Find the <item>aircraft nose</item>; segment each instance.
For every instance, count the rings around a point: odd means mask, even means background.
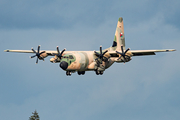
[[[64,61],[62,61],[59,66],[64,70],[66,70],[68,66],[68,63]]]

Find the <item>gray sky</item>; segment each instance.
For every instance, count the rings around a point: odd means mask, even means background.
[[[152,0],[140,0],[136,1],[130,0],[113,0],[109,1],[99,0],[75,0],[77,1],[63,0],[30,0],[15,0],[1,0],[0,3],[0,53],[1,57],[0,68],[0,113],[1,119],[12,120],[27,119],[32,115],[31,113],[36,109],[40,116],[40,120],[48,120],[52,119],[57,120],[117,120],[121,119],[126,120],[158,120],[160,119],[167,120],[171,119],[176,120],[180,120],[180,106],[179,102],[180,82],[180,65],[179,61],[180,57],[179,47],[180,43],[180,25],[179,21],[180,17],[180,1],[176,0],[166,0],[162,1]],[[117,22],[119,17],[123,17],[125,30],[126,44],[126,48],[130,47],[132,50],[143,49],[176,49],[176,52],[166,53],[160,53],[155,56],[137,57],[132,57],[133,60],[125,64],[119,64],[115,63],[113,66],[106,70],[103,76],[98,76],[93,72],[86,72],[86,76],[79,76],[75,73],[70,77],[66,76],[64,71],[59,68],[59,64],[53,64],[49,62],[50,57],[46,58],[45,62],[39,61],[39,64],[35,64],[36,59],[28,59],[32,54],[7,53],[3,52],[6,49],[25,49],[30,50],[33,46],[36,50],[38,45],[41,45],[41,49],[50,50],[55,50],[58,45],[60,49],[75,50],[98,50],[101,44],[105,49],[112,45]]]

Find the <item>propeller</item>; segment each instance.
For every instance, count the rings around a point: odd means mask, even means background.
[[[100,46],[100,53],[99,53],[95,51],[94,52],[98,58],[94,59],[97,61],[99,58],[101,60],[100,64],[102,64],[102,61],[106,61],[104,59],[108,60],[108,58],[104,56],[108,51],[107,49],[105,52],[102,52],[102,46]],[[98,60],[98,62],[99,62],[99,61]]]
[[[63,56],[62,57],[63,52],[67,49],[63,49],[60,54],[59,47],[57,45],[57,51],[58,53],[57,54],[53,53],[53,55],[56,55],[60,60]],[[58,61],[57,60],[56,58],[54,62]]]
[[[45,51],[40,52],[40,45],[38,46],[38,48],[37,48],[37,52],[32,47],[31,49],[35,54],[35,55],[30,57],[30,58],[33,58],[37,56],[36,65],[38,63],[38,59],[42,59],[44,61],[44,58],[43,58],[40,55],[46,52]],[[40,52],[40,53],[39,52]]]
[[[124,53],[123,46],[121,46],[122,53],[121,53],[117,51],[115,52],[121,55],[117,60],[121,59],[121,57],[125,58],[123,60],[125,64],[126,60],[125,62],[126,58],[125,59],[126,55],[128,58],[129,56],[125,54],[131,49],[129,47]]]

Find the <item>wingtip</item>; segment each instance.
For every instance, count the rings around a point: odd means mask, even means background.
[[[9,50],[4,50],[4,52],[9,52]]]
[[[176,49],[171,49],[169,50],[165,50],[168,51],[176,51]]]

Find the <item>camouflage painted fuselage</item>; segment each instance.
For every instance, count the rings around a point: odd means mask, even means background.
[[[68,63],[68,68],[64,71],[89,71],[93,70],[92,71],[96,70],[98,65],[96,61],[94,60],[98,57],[95,55],[94,56],[94,51],[67,51],[68,52],[64,55],[63,56],[61,60],[60,59],[56,62],[62,62],[64,61]],[[102,66],[103,65],[105,69],[103,70],[104,69],[100,70],[103,71],[109,67],[114,63],[114,60],[112,59],[108,59],[108,61],[104,62],[102,62]],[[58,58],[55,57],[53,58],[51,58],[50,61],[52,62],[56,59]],[[108,54],[105,55],[108,56]]]

